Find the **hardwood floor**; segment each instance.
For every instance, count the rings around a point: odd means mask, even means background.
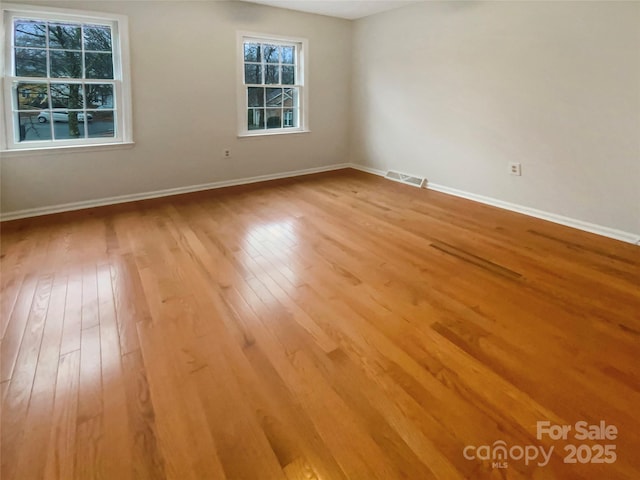
[[[640,479],[640,248],[439,193],[401,185],[355,171],[347,171],[4,223],[2,227],[1,479],[332,479]],[[576,440],[576,421],[616,426],[616,439]],[[538,422],[571,426],[567,439],[537,438]],[[565,457],[608,463],[564,463]],[[505,441],[508,455],[485,459],[499,450]],[[554,447],[547,465],[541,457]]]

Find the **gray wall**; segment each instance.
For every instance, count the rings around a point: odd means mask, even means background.
[[[433,183],[640,235],[640,2],[469,2],[427,2],[361,19],[354,23],[353,58],[352,159],[358,163],[383,170],[392,169],[427,177]],[[509,176],[507,162],[521,162],[522,177]]]

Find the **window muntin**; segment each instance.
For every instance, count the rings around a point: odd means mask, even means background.
[[[242,107],[245,115],[240,131],[246,135],[295,131],[304,130],[304,118],[302,114],[304,106],[303,84],[304,74],[302,66],[302,58],[303,42],[269,38],[242,36],[242,57],[243,98]]]
[[[121,51],[123,22],[122,18],[101,18],[93,16],[84,17],[81,12],[72,14],[54,9],[39,11],[34,7],[21,11],[16,5],[16,10],[5,11],[6,50],[5,67],[7,72],[3,103],[7,136],[3,149],[20,149],[130,142],[130,119],[126,119],[129,109],[125,90],[123,56]]]

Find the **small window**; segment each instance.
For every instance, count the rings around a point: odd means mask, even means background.
[[[93,13],[22,6],[8,6],[3,9],[6,48],[5,69],[6,78],[3,100],[7,139],[4,149],[30,149],[126,142],[131,142],[128,66],[126,48],[126,18]]]
[[[241,112],[239,130],[240,135],[259,135],[263,134],[307,131],[305,91],[304,84],[304,56],[306,49],[306,40],[242,34],[240,38],[240,57],[242,84],[239,93],[239,107]]]

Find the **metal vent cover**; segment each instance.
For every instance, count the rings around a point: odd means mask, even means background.
[[[419,177],[412,175],[402,173],[395,171],[390,170],[385,174],[385,178],[402,183],[420,188],[426,188],[427,183],[427,179],[423,177]]]

